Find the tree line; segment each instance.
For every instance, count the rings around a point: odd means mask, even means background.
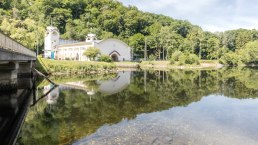
[[[0,3],[0,29],[6,34],[32,49],[35,49],[38,43],[41,50],[43,48],[45,28],[52,23],[55,26],[57,26],[63,39],[71,39],[83,41],[88,33],[96,33],[99,39],[104,39],[112,37],[120,39],[127,43],[133,50],[134,58],[144,58],[144,47],[146,42],[148,53],[147,54],[150,59],[157,60],[171,60],[173,53],[180,51],[188,56],[195,55],[200,59],[214,60],[220,59],[222,63],[233,65],[256,63],[258,62],[258,49],[257,47],[258,31],[254,29],[253,30],[241,29],[214,33],[203,31],[201,27],[192,24],[185,20],[177,20],[167,16],[143,12],[132,6],[123,6],[122,3],[115,0],[10,0],[2,0]]]

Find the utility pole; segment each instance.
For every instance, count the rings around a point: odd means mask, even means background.
[[[145,41],[144,54],[144,61],[147,61],[147,42],[146,44],[147,39],[145,37]]]
[[[202,57],[202,42],[200,42],[199,54],[199,58],[201,61]]]
[[[203,36],[204,38],[203,34],[204,33],[201,34],[202,38],[200,40],[199,55],[199,59],[201,60],[201,56],[202,46],[203,45],[202,42],[204,40]]]
[[[51,26],[53,26],[53,21],[51,16],[50,20],[51,22]]]
[[[38,33],[36,34],[37,38],[37,42],[36,47],[37,51],[36,56],[38,56]]]
[[[147,73],[145,69],[144,72],[144,91],[146,94],[147,90],[147,86],[146,88],[147,84]]]
[[[163,56],[163,60],[165,60],[165,56],[164,52],[165,54],[164,47],[163,45],[162,49],[163,47],[163,54],[162,52]]]
[[[134,59],[134,51],[132,47],[131,49],[131,61],[135,60]]]
[[[38,56],[38,45],[39,41],[38,38],[39,40],[38,36],[39,32],[38,33],[39,29],[38,22],[37,23],[37,27],[36,40],[36,56]]]

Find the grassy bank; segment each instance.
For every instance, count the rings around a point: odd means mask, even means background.
[[[211,68],[219,68],[223,66],[217,62],[219,61],[213,60],[200,60],[200,64],[198,65],[193,64],[193,65],[186,64],[182,65],[171,65],[169,61],[144,61],[140,63],[140,68],[143,69],[163,69],[161,70],[168,69],[194,69]]]
[[[113,72],[119,70],[134,70],[139,68],[144,69],[157,69],[161,70],[174,69],[191,69],[212,68],[218,68],[222,66],[222,65],[217,62],[219,61],[207,60],[200,60],[200,64],[198,65],[180,65],[182,66],[175,65],[171,65],[169,61],[142,61],[141,63],[135,62],[119,62],[109,63],[105,62],[87,61],[82,62],[80,61],[57,60],[46,59],[41,57],[40,57],[38,57],[38,61],[36,63],[36,68],[40,71],[46,74],[58,75],[65,74],[76,74],[97,73],[104,73]]]
[[[47,59],[40,57],[38,57],[38,60],[36,64],[36,68],[42,72],[54,75],[69,74],[78,74],[93,73],[97,73],[114,71],[116,70],[116,66],[114,63],[98,62],[84,61],[86,62],[77,61],[59,60],[55,60]]]
[[[136,62],[115,62],[116,68],[117,66],[118,71],[132,71],[136,70],[140,68],[140,63]]]

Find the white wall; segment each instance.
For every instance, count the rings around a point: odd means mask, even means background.
[[[79,54],[79,61],[89,61],[89,58],[88,58],[84,55],[83,54],[87,48],[91,47],[93,45],[88,45],[84,44],[86,45],[77,45],[71,46],[73,45],[64,46],[66,45],[62,46],[58,46],[57,56],[56,60],[57,59],[65,60],[67,58],[75,60],[73,59],[75,59],[77,54]]]
[[[114,51],[118,52],[119,53],[118,58],[119,61],[124,61],[122,60],[129,61],[131,60],[131,56],[130,47],[122,41],[121,41],[117,39],[107,39],[105,40],[104,40],[98,43],[96,42],[95,41],[94,46],[100,49],[101,53],[101,54],[110,55],[114,53]]]
[[[79,60],[82,61],[90,61],[88,60],[90,59],[83,55],[84,51],[90,47],[95,47],[100,49],[102,55],[103,54],[111,56],[113,53],[117,54],[118,58],[118,61],[130,61],[131,59],[131,54],[129,46],[127,45],[123,42],[117,39],[108,39],[100,42],[96,42],[89,44],[88,45],[86,41],[85,44],[81,43],[73,44],[68,44],[60,45],[58,46],[58,50],[56,55],[56,59],[66,60],[64,59],[67,58],[75,60],[77,52],[79,55]]]

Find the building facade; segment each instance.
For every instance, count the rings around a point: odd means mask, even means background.
[[[47,28],[45,33],[44,46],[44,57],[47,58],[51,58],[53,59],[54,57],[54,53],[56,52],[52,51],[56,49],[56,48],[59,44],[59,38],[60,38],[58,29],[56,27],[50,26],[48,27]]]
[[[98,40],[95,34],[88,34],[85,41],[84,42],[72,41],[68,41],[60,40],[59,37],[59,33],[56,27],[55,27],[49,26],[51,27],[47,27],[47,30],[45,38],[45,45],[44,56],[45,58],[49,58],[61,60],[69,60],[86,61],[90,61],[90,59],[86,57],[83,53],[89,48],[92,47],[99,48],[101,53],[101,54],[110,56],[111,57],[113,61],[130,61],[131,59],[131,49],[127,44],[120,40],[112,38],[103,40]]]

